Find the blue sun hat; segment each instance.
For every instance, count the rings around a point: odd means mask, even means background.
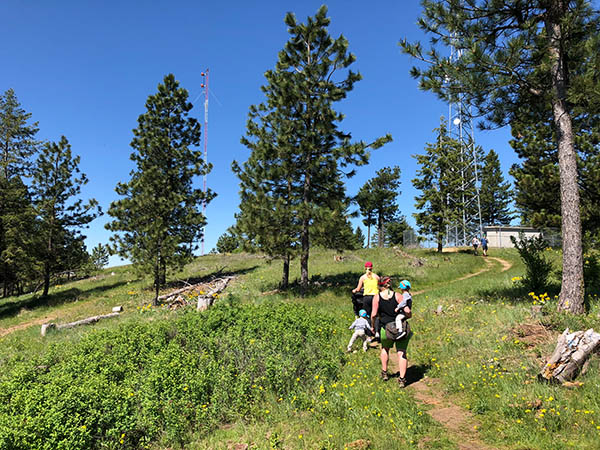
[[[399,284],[399,288],[402,289],[410,289],[411,287],[411,283],[407,280],[402,280]]]
[[[362,309],[359,312],[359,316],[364,318],[368,317],[366,310]]]

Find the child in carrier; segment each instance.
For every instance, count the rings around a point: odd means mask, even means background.
[[[367,351],[369,341],[368,336],[373,336],[373,331],[371,326],[368,320],[367,312],[362,308],[359,312],[359,317],[351,324],[349,328],[350,330],[354,329],[354,332],[348,344],[347,349],[348,353],[352,351],[352,347],[356,339],[360,336],[363,340],[363,351]]]
[[[402,301],[398,305],[395,310],[398,314],[395,320],[396,327],[399,333],[396,339],[397,340],[404,338],[407,334],[406,317],[403,313],[404,309],[412,298],[410,293],[411,285],[408,280],[402,280],[399,285],[399,286],[402,291]]]

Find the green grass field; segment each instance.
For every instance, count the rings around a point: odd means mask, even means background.
[[[551,448],[597,448],[600,437],[599,360],[593,359],[588,373],[577,379],[584,384],[574,388],[538,383],[537,373],[564,329],[598,328],[598,303],[593,295],[587,317],[567,317],[554,312],[559,281],[552,279],[542,319],[533,319],[530,308],[537,301],[518,281],[525,271],[515,251],[491,249],[489,258],[476,257],[466,251],[438,254],[428,250],[410,251],[410,259],[392,249],[372,249],[346,253],[342,261],[335,261],[333,252],[315,249],[310,256],[311,289],[303,298],[294,284],[289,292],[277,292],[282,263],[254,255],[211,255],[198,258],[170,281],[197,280],[219,272],[237,276],[213,308],[246,310],[244,305],[254,305],[265,311],[297,311],[305,317],[286,317],[290,326],[305,330],[324,351],[307,353],[262,333],[260,324],[236,324],[237,341],[226,331],[214,344],[232,342],[214,360],[236,365],[242,377],[244,346],[252,353],[253,342],[264,340],[260,351],[266,354],[264,384],[255,373],[247,382],[231,382],[246,407],[223,409],[226,405],[215,405],[218,393],[182,403],[181,410],[200,411],[187,421],[171,421],[162,409],[156,412],[162,423],[151,440],[139,439],[140,423],[112,424],[103,441],[66,438],[64,448],[88,448],[91,441],[99,448],[145,448],[335,449],[468,448],[546,449]],[[149,330],[163,322],[179,323],[182,312],[148,307],[152,294],[149,280],[138,277],[128,266],[106,270],[94,278],[55,287],[44,304],[31,295],[0,300],[0,362],[3,366],[0,387],[15,387],[14,366],[36,378],[32,364],[68,368],[83,342],[120,337],[133,327],[148,324]],[[354,318],[349,296],[367,259],[373,261],[378,274],[412,281],[414,296],[412,327],[414,336],[408,349],[410,386],[401,390],[393,377],[387,382],[380,381],[379,349],[342,355],[351,334],[348,327]],[[132,397],[146,393],[145,401],[128,406],[151,411],[153,404],[170,405],[169,392],[191,389],[191,379],[177,378],[155,399],[146,384],[128,379]],[[39,326],[46,321],[62,323],[108,312],[117,304],[126,308],[122,316],[93,325],[54,332],[42,339]],[[184,352],[186,363],[185,376],[202,355]],[[278,333],[277,319],[266,317],[265,334]],[[221,420],[202,419],[202,409],[212,410]],[[0,435],[10,429],[10,418],[0,418]],[[229,386],[216,365],[221,390]],[[292,279],[300,272],[296,261],[291,268]],[[169,333],[184,335],[181,328],[165,332],[169,343]],[[5,394],[2,400],[7,404],[18,399]],[[84,416],[77,432],[87,430]],[[558,262],[560,256],[551,251],[547,255]],[[297,377],[285,371],[287,367],[296,369]],[[184,356],[173,356],[172,365]],[[434,313],[440,304],[444,313]],[[175,434],[168,424],[179,427]]]

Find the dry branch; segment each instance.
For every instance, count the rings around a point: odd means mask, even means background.
[[[114,317],[121,315],[119,312],[113,312],[108,314],[94,316],[84,319],[69,323],[63,324],[59,324],[51,323],[43,324],[41,328],[41,335],[44,336],[47,334],[48,330],[53,329],[60,330],[66,328],[72,328],[80,325],[84,325],[94,323],[102,319]]]
[[[558,338],[557,344],[555,349],[542,370],[540,377],[549,381],[557,381],[562,383],[570,381],[576,378],[583,369],[586,362],[593,352],[600,348],[600,334],[591,329],[585,331],[578,331],[570,333],[568,327]]]
[[[205,310],[212,306],[217,295],[226,288],[228,284],[234,277],[230,276],[222,278],[216,280],[216,285],[206,294],[198,296],[197,310],[200,311]]]

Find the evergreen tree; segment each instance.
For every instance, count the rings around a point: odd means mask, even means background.
[[[109,250],[109,246],[100,243],[94,247],[90,255],[90,260],[95,270],[100,270],[104,268],[109,262],[110,251]]]
[[[101,212],[95,200],[91,199],[84,205],[81,199],[77,198],[81,191],[81,187],[87,183],[87,178],[79,169],[80,156],[72,156],[71,146],[63,135],[58,143],[47,143],[42,148],[33,169],[33,187],[36,211],[40,222],[40,235],[43,246],[40,250],[40,259],[43,264],[43,297],[47,296],[52,275],[62,271],[74,264],[73,253],[83,245],[83,238],[78,231],[93,220]]]
[[[359,225],[357,226],[354,233],[356,244],[357,242],[357,249],[359,249],[364,248],[365,244],[365,237],[363,232]]]
[[[160,287],[165,283],[167,268],[179,268],[191,260],[198,241],[202,238],[206,220],[200,209],[203,201],[207,203],[215,196],[209,189],[204,196],[203,190],[192,187],[195,177],[205,174],[211,169],[204,162],[200,151],[193,148],[200,144],[200,126],[197,120],[188,115],[193,106],[188,100],[188,92],[180,86],[173,75],[169,73],[158,87],[158,93],[149,96],[146,102],[146,112],[139,116],[131,146],[134,150],[130,157],[136,165],[129,182],[117,184],[116,191],[122,198],[112,203],[108,212],[114,219],[105,227],[116,233],[110,238],[118,254],[129,259],[143,273],[152,273],[155,295],[153,303],[156,305]]]
[[[320,221],[314,223],[312,232],[313,236],[313,245],[335,250],[339,253],[343,253],[344,250],[354,250],[358,248],[359,244],[353,231],[352,226],[348,218],[347,209],[334,209],[328,216],[322,217]]]
[[[385,246],[391,246],[404,245],[404,232],[411,229],[406,220],[407,219],[403,216],[398,217],[388,223],[385,229]]]
[[[413,186],[422,192],[416,198],[416,208],[419,212],[414,214],[417,225],[421,234],[432,236],[437,243],[437,251],[442,253],[443,243],[443,238],[447,231],[447,228],[457,222],[462,210],[462,204],[457,200],[456,193],[461,191],[462,180],[461,175],[461,160],[460,143],[454,139],[448,137],[444,122],[442,119],[440,128],[436,129],[437,137],[435,144],[426,144],[425,155],[414,155],[420,167],[416,172],[417,177],[412,180]]]
[[[561,203],[556,200],[560,198],[560,176],[558,166],[558,154],[555,142],[556,138],[551,116],[539,121],[539,115],[523,114],[511,124],[513,138],[510,143],[521,159],[521,163],[512,165],[510,173],[515,179],[516,194],[515,202],[524,222],[540,228],[561,228]],[[599,242],[600,234],[600,210],[596,207],[600,202],[600,110],[576,108],[573,120],[575,147],[578,157],[578,180],[581,203],[580,209],[583,229],[587,236],[583,243]]]
[[[485,118],[488,125],[499,126],[510,123],[525,111],[537,114],[550,107],[539,119],[551,114],[558,151],[563,252],[562,286],[558,306],[560,310],[576,313],[584,313],[584,295],[582,237],[575,140],[573,130],[573,117],[579,107],[595,106],[600,103],[600,96],[597,90],[599,78],[597,67],[598,61],[600,14],[592,8],[588,0],[508,0],[501,2],[490,0],[423,0],[424,13],[418,24],[424,31],[433,35],[432,48],[425,56],[421,44],[401,43],[405,52],[430,64],[424,71],[414,68],[412,74],[421,80],[421,88],[434,91],[444,100],[454,100],[459,93]],[[452,61],[438,52],[435,47],[440,41],[447,47],[452,45],[460,50],[459,58]]]
[[[512,191],[509,182],[505,182],[501,170],[500,163],[498,156],[494,150],[490,150],[485,158],[481,174],[480,202],[481,208],[481,218],[483,223],[492,225],[497,224],[507,225],[511,222],[512,217],[509,207],[512,195]]]
[[[280,54],[275,69],[266,73],[268,84],[262,88],[267,102],[251,108],[246,137],[241,140],[253,153],[242,168],[234,162],[234,168],[241,180],[242,194],[241,212],[238,221],[242,218],[245,232],[262,240],[262,248],[277,249],[285,261],[299,246],[302,288],[306,289],[308,282],[308,267],[311,239],[311,230],[315,224],[322,224],[334,214],[342,215],[347,203],[342,169],[348,166],[367,164],[370,149],[379,147],[391,139],[389,135],[370,144],[351,142],[351,135],[340,130],[338,124],[344,116],[332,108],[334,103],[343,100],[360,78],[359,74],[346,69],[355,61],[355,56],[348,52],[348,41],[342,36],[334,40],[327,31],[330,21],[326,16],[328,9],[324,6],[304,24],[299,24],[291,12],[284,17],[291,37]],[[271,227],[265,223],[270,220],[280,229],[279,233],[291,237],[288,242],[281,242],[282,237],[263,233]],[[256,205],[245,205],[247,199],[256,199]],[[346,176],[355,175],[352,169]]]
[[[39,142],[34,138],[38,131],[37,123],[30,123],[31,114],[22,109],[13,90],[9,89],[0,96],[0,279],[3,296],[7,296],[17,287],[22,288],[24,282],[33,278],[38,269],[34,251],[36,246],[35,217],[29,191],[23,179],[29,174],[31,158],[38,149]]]
[[[385,228],[385,224],[397,219],[398,210],[397,197],[400,193],[399,189],[400,183],[400,168],[396,166],[392,168],[386,166],[376,172],[376,176],[368,181],[360,190],[357,200],[361,206],[361,211],[369,207],[372,215],[376,218],[378,227],[377,231],[378,237],[386,236]],[[385,239],[377,239],[379,248],[384,246]],[[366,221],[370,217],[367,212]]]
[[[371,248],[371,226],[376,225],[377,223],[373,199],[370,193],[371,186],[368,180],[359,190],[354,200],[358,203],[360,213],[363,218],[363,223],[367,228],[367,248]]]
[[[230,253],[238,249],[239,245],[238,240],[235,234],[231,228],[227,230],[227,232],[221,235],[218,239],[216,245],[216,249],[218,253],[222,254],[226,253]]]

